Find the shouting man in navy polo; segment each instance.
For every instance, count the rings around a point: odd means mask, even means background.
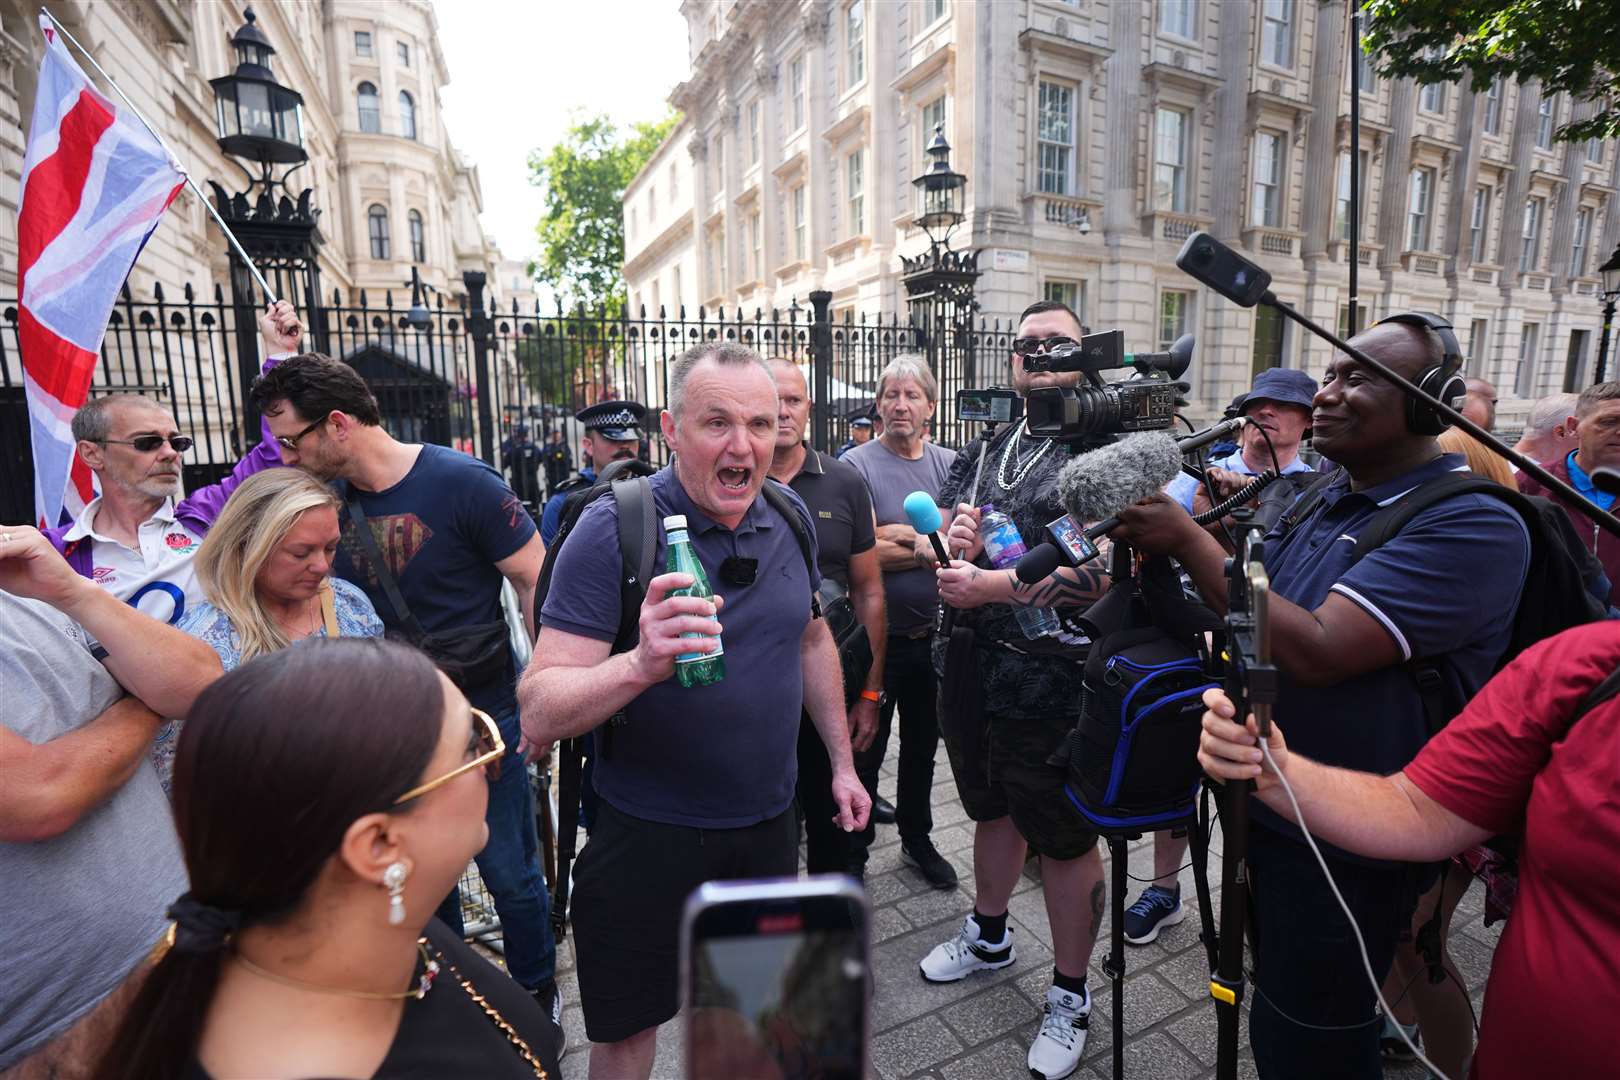
[[[764,495],[778,430],[778,395],[769,367],[754,351],[732,344],[704,344],[683,353],[669,371],[669,408],[661,417],[662,432],[677,456],[649,480],[658,516],[684,515],[695,553],[722,594],[710,600],[671,594],[692,584],[690,575],[662,574],[651,579],[639,613],[639,640],[628,652],[610,654],[622,612],[616,499],[600,497],[585,508],[560,549],[533,660],[520,685],[524,729],[531,741],[549,743],[597,729],[595,786],[600,799],[597,823],[578,861],[572,893],[580,991],[592,1049],[591,1076],[622,1078],[650,1076],[658,1027],[678,1009],[678,925],[685,896],[707,880],[796,874],[797,826],[793,810],[801,700],[826,748],[839,827],[847,832],[864,828],[871,803],[853,768],[838,653],[825,623],[812,615],[819,575],[798,544],[801,531],[813,543],[813,525],[802,501],[785,487],[777,490],[800,520],[786,521]],[[716,648],[723,624],[726,675],[720,683],[687,688],[672,678],[677,655]],[[728,576],[722,565],[749,561],[755,571]],[[606,748],[600,725],[622,711]],[[659,535],[656,565],[664,565],[666,539]],[[683,631],[712,637],[681,639]]]

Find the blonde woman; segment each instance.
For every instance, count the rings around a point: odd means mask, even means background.
[[[208,643],[219,656],[226,672],[261,654],[276,651],[306,637],[381,637],[384,627],[362,590],[329,574],[340,536],[339,513],[341,503],[330,488],[298,469],[274,469],[250,476],[232,494],[194,557],[197,576],[207,600],[188,611],[179,628]],[[159,732],[152,757],[167,790],[179,724],[174,720]]]
[[[1462,453],[1465,457],[1469,470],[1479,476],[1496,482],[1511,489],[1517,489],[1515,478],[1505,459],[1493,452],[1477,439],[1459,429],[1449,428],[1440,434],[1437,441],[1446,453]]]

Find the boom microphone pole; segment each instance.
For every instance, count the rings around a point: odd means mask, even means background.
[[[1240,724],[1251,711],[1256,715],[1262,741],[1270,735],[1271,705],[1276,701],[1277,671],[1271,660],[1268,608],[1269,580],[1263,565],[1262,531],[1249,520],[1250,510],[1239,510],[1242,534],[1236,556],[1227,560],[1228,603],[1224,689],[1237,711]],[[1243,965],[1244,933],[1247,916],[1247,851],[1251,782],[1228,781],[1220,788],[1219,801],[1222,832],[1222,900],[1217,962],[1210,977],[1209,992],[1217,1004],[1217,1079],[1236,1079],[1242,1002],[1246,987]]]
[[[1430,395],[1377,360],[1336,336],[1276,297],[1269,289],[1271,274],[1203,231],[1189,236],[1177,258],[1177,267],[1239,306],[1252,307],[1259,303],[1269,306],[1398,387],[1405,394],[1434,409],[1452,425],[1474,437],[1491,450],[1563,497],[1610,534],[1620,538],[1620,519],[1594,505],[1567,483],[1552,475],[1538,463],[1507,446],[1445,402]]]

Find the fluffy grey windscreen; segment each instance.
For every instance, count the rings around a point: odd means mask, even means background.
[[[1058,474],[1058,493],[1065,508],[1076,522],[1093,523],[1114,516],[1127,507],[1158,492],[1179,472],[1182,458],[1174,438],[1166,432],[1137,432],[1111,444],[1073,458]]]

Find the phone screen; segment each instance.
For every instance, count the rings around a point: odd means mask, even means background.
[[[864,929],[858,909],[833,897],[786,907],[779,904],[732,904],[703,914],[694,925],[689,974],[688,1054],[694,1076],[766,1078],[780,1080],[861,1080],[864,1057],[867,975]]]

